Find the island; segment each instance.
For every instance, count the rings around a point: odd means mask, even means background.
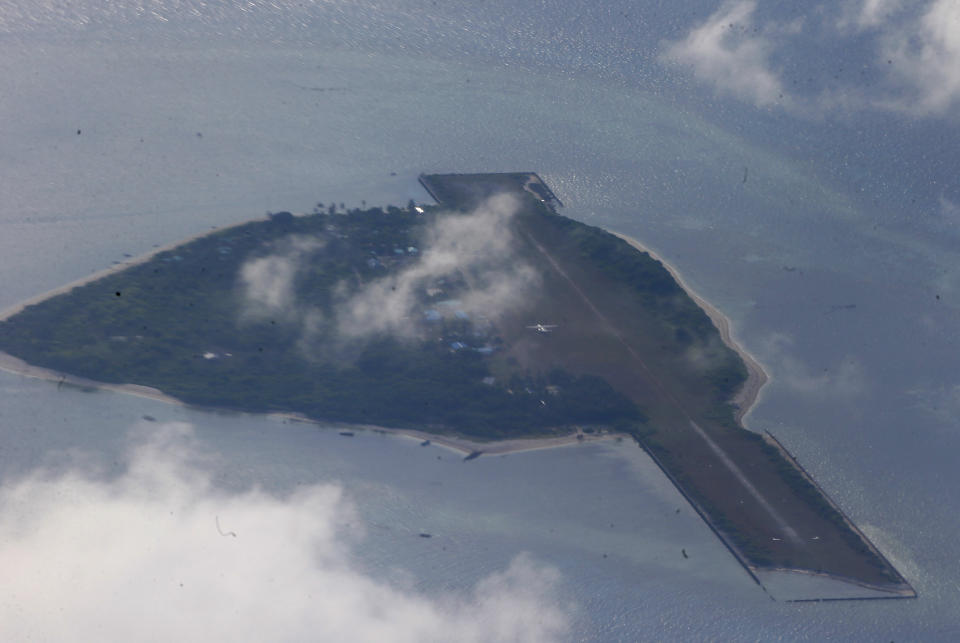
[[[263,219],[215,230],[6,311],[0,319],[0,367],[73,385],[113,388],[207,408],[269,413],[336,426],[345,437],[363,425],[404,431],[422,442],[459,446],[468,460],[508,450],[609,439],[632,439],[643,448],[759,585],[769,572],[788,572],[844,581],[868,592],[854,597],[916,597],[911,586],[771,434],[747,430],[742,421],[767,377],[760,365],[733,341],[726,318],[683,286],[680,276],[635,241],[561,215],[562,203],[537,173],[420,175],[420,182],[436,203],[349,209],[321,203],[310,214],[270,213]]]

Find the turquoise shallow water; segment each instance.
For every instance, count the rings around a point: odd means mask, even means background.
[[[316,201],[385,203],[427,198],[414,179],[419,172],[535,169],[552,185],[571,216],[640,238],[679,268],[692,286],[732,318],[738,335],[774,377],[749,422],[775,433],[919,590],[919,601],[806,605],[775,603],[756,587],[637,449],[627,444],[558,449],[462,463],[448,452],[369,433],[348,440],[328,431],[255,417],[212,415],[107,393],[88,394],[0,374],[0,467],[11,480],[42,464],[64,468],[79,451],[101,463],[106,477],[120,473],[130,431],[143,430],[142,414],[193,424],[202,448],[220,455],[213,481],[229,491],[257,484],[281,494],[316,481],[340,483],[358,508],[366,535],[352,542],[360,566],[376,577],[398,578],[431,595],[468,588],[522,551],[560,570],[562,591],[578,604],[573,639],[950,639],[958,630],[959,567],[956,454],[960,448],[957,420],[955,254],[926,229],[885,225],[885,212],[830,178],[829,158],[808,164],[777,151],[778,144],[737,126],[655,87],[572,72],[562,64],[540,67],[454,52],[443,38],[436,49],[399,46],[385,56],[364,42],[237,41],[146,31],[156,41],[143,44],[67,32],[11,35],[0,43],[0,113],[4,136],[0,223],[0,308],[180,237],[275,210],[309,210]],[[809,123],[787,137],[824,135]]]

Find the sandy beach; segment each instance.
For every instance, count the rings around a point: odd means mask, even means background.
[[[180,400],[165,394],[158,389],[146,386],[134,384],[115,384],[107,383],[67,374],[54,370],[32,365],[10,354],[0,351],[0,370],[27,377],[52,381],[56,382],[60,385],[65,385],[85,389],[94,389],[118,392],[180,405],[185,405]]]
[[[717,328],[724,343],[741,356],[748,371],[748,376],[743,386],[733,400],[738,408],[735,416],[738,422],[743,422],[758,400],[763,386],[770,379],[765,370],[753,355],[738,343],[732,329],[730,321],[725,315],[692,289],[685,281],[681,273],[661,257],[637,240],[612,230],[611,232],[642,252],[646,252],[653,258],[661,262],[666,269],[694,301],[701,307]]]
[[[415,439],[467,454],[499,455],[524,451],[547,449],[607,440],[621,440],[630,436],[617,433],[583,433],[576,431],[563,436],[522,438],[488,442],[480,442],[457,436],[436,434],[417,430],[367,425],[352,425],[313,419],[294,413],[277,413],[272,416],[339,429],[379,431]],[[728,318],[687,286],[679,272],[636,239],[613,232],[635,247],[660,261],[677,281],[704,310],[717,327],[724,342],[741,355],[748,369],[748,379],[734,400],[739,408],[737,419],[742,420],[756,402],[762,387],[768,378],[760,363],[735,341]],[[151,387],[133,384],[111,384],[79,377],[32,365],[14,356],[0,351],[0,369],[27,377],[42,379],[80,388],[104,390],[138,396],[178,405],[189,406],[180,400]],[[15,315],[26,307],[67,292],[75,288],[149,260],[157,254],[175,248],[212,233],[244,225],[246,221],[237,224],[199,233],[186,239],[156,248],[145,254],[120,263],[0,311],[0,321]]]
[[[573,432],[563,436],[522,438],[487,442],[476,442],[466,438],[443,435],[436,435],[416,430],[398,429],[393,432],[421,441],[429,440],[433,444],[466,454],[478,452],[485,456],[554,448],[604,441],[630,439],[629,435],[614,433],[597,433],[589,434],[577,432]]]
[[[394,435],[421,442],[429,441],[431,445],[444,448],[467,455],[477,453],[486,456],[555,448],[603,441],[631,439],[627,434],[607,432],[584,433],[576,430],[564,435],[521,438],[483,442],[449,434],[437,434],[419,430],[367,424],[354,424],[313,419],[296,413],[270,413],[270,417],[312,424],[339,431],[369,431]]]

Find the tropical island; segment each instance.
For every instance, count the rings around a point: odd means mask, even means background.
[[[7,368],[27,368],[95,385],[138,387],[191,405],[259,413],[280,413],[311,420],[407,429],[426,436],[455,435],[479,444],[521,439],[528,445],[544,438],[584,440],[599,436],[630,436],[642,446],[754,578],[762,570],[789,570],[841,579],[892,597],[916,596],[909,584],[831,501],[773,437],[744,429],[741,423],[765,378],[759,366],[733,343],[721,317],[687,292],[665,265],[631,241],[558,214],[561,203],[536,173],[421,175],[421,182],[438,204],[349,209],[320,203],[311,214],[271,213],[264,219],[216,230],[10,312],[0,322],[0,345]]]

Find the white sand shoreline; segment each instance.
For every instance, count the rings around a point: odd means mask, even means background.
[[[585,433],[574,431],[564,435],[517,438],[484,442],[453,434],[439,434],[415,429],[399,428],[368,424],[354,424],[336,421],[327,421],[310,418],[296,413],[269,413],[270,417],[312,424],[341,431],[369,431],[407,438],[421,443],[428,441],[432,445],[468,455],[476,453],[486,456],[547,449],[604,441],[630,439],[630,435],[614,432],[603,432]]]
[[[738,422],[743,423],[760,398],[761,390],[770,378],[760,362],[737,341],[729,318],[696,292],[688,285],[679,271],[656,253],[636,239],[617,232],[610,232],[622,239],[638,250],[648,253],[651,257],[659,261],[689,296],[701,307],[717,328],[724,343],[740,355],[744,362],[748,372],[747,380],[732,401],[739,407],[735,415]]]
[[[187,406],[185,403],[152,387],[134,384],[118,384],[108,383],[71,375],[50,369],[29,364],[23,360],[7,353],[0,351],[0,370],[30,378],[47,380],[56,382],[60,385],[65,385],[85,389],[105,390],[123,393],[183,406]]]

